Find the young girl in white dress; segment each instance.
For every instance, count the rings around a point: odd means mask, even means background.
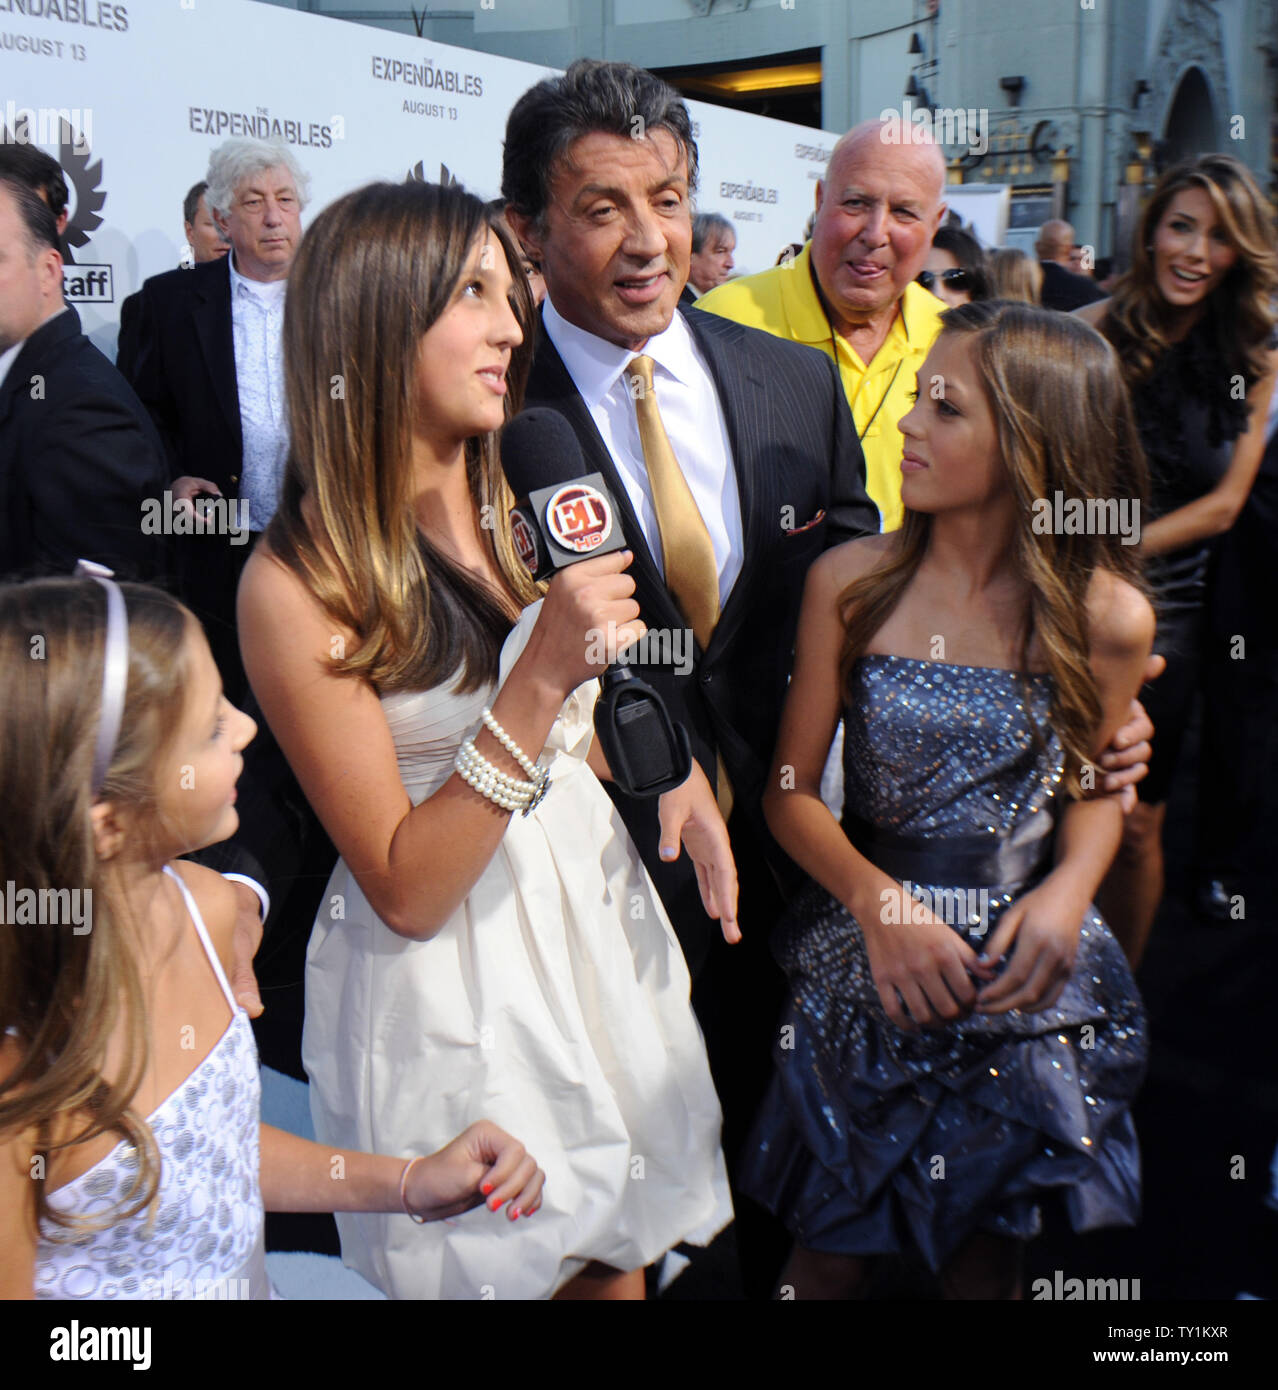
[[[475,1125],[432,1157],[406,1160],[321,1146],[260,1123],[257,1053],[247,1013],[233,999],[226,976],[236,909],[234,890],[219,874],[174,857],[225,838],[236,830],[235,787],[255,725],[227,702],[206,640],[194,616],[163,592],[98,576],[0,586],[0,879],[13,888],[0,911],[0,1298],[263,1298],[271,1294],[264,1263],[263,1211],[394,1211],[402,1223],[452,1216],[489,1201],[481,1221],[507,1203],[529,1214],[539,1206],[543,1176],[521,1145],[488,1122]]]
[[[341,855],[311,936],[303,1049],[317,1134],[327,1143],[424,1145],[483,1114],[516,1129],[547,1169],[546,1201],[535,1221],[495,1225],[478,1213],[430,1230],[372,1213],[338,1217],[345,1261],[392,1296],[418,1298],[642,1298],[644,1268],[680,1241],[707,1242],[732,1216],[719,1142],[721,1115],[689,999],[690,979],[669,922],[599,778],[608,772],[591,733],[601,634],[615,630],[620,647],[642,635],[626,553],[588,560],[558,574],[543,601],[513,551],[496,434],[518,405],[531,351],[532,303],[513,246],[477,200],[455,187],[376,184],[336,201],[309,228],[291,275],[284,335],[292,446],[278,517],[246,567],[238,598],[241,645],[252,687],[302,787]],[[704,775],[698,768],[658,805],[670,858],[683,846],[697,864],[706,908],[735,940],[736,879],[725,828]]]

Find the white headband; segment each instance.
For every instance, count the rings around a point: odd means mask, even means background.
[[[122,592],[113,577],[113,571],[95,562],[79,559],[74,574],[95,579],[107,593],[107,619],[101,697],[101,709],[92,772],[92,789],[95,800],[101,790],[115,750],[121,724],[126,693],[129,658],[129,646],[127,612]]]

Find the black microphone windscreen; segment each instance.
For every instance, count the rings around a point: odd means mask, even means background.
[[[501,461],[511,490],[516,499],[523,499],[536,490],[579,478],[588,472],[577,436],[566,418],[556,410],[542,406],[526,408],[504,429],[500,444]]]

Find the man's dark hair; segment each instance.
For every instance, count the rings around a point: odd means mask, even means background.
[[[692,251],[699,254],[704,248],[706,242],[714,233],[731,233],[735,240],[735,230],[730,220],[720,213],[712,212],[695,214],[692,224]]]
[[[543,80],[524,93],[512,109],[507,122],[503,154],[502,193],[506,203],[543,226],[551,179],[557,165],[576,140],[596,132],[641,139],[655,129],[668,130],[687,158],[689,194],[696,190],[698,153],[687,108],[677,92],[661,78],[632,64],[582,59],[573,63],[562,76]]]
[[[60,250],[54,213],[31,185],[0,168],[0,189],[12,195],[17,205],[19,214],[25,228],[29,254],[33,256],[47,249]]]
[[[208,183],[204,181],[199,181],[190,188],[185,197],[183,204],[184,223],[192,224],[198,208],[198,204],[208,187]]]
[[[17,180],[44,197],[56,220],[67,209],[68,190],[65,178],[57,161],[34,145],[0,140],[0,174]]]

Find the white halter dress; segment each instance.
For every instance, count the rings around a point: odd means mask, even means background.
[[[147,1118],[161,1157],[160,1185],[152,1222],[146,1210],[97,1232],[77,1236],[49,1221],[42,1222],[36,1258],[35,1295],[44,1299],[235,1299],[272,1297],[265,1266],[263,1211],[259,1182],[260,1086],[258,1054],[248,1015],[233,996],[194,899],[179,875],[166,866],[165,871],[176,881],[214,973],[233,1013],[229,1026],[202,1062]],[[56,1210],[92,1218],[106,1214],[130,1188],[137,1166],[137,1152],[123,1141],[94,1166],[49,1195],[49,1205]]]

